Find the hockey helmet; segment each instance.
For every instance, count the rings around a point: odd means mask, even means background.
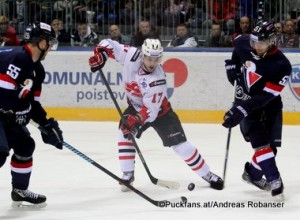
[[[25,30],[24,37],[24,41],[27,43],[38,43],[41,39],[45,39],[50,46],[52,46],[57,43],[55,33],[52,27],[48,24],[41,22],[35,22],[35,23],[28,25]]]
[[[152,39],[148,38],[146,39],[145,39],[143,44],[142,47],[142,52],[143,56],[145,55],[151,57],[162,57],[163,51],[163,47],[162,49],[161,43],[159,39]]]
[[[256,41],[263,41],[271,39],[275,34],[275,29],[274,24],[266,21],[259,21],[255,26],[252,31],[251,35],[251,39],[255,40]]]

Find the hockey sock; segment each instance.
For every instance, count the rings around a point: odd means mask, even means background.
[[[122,132],[120,132],[118,143],[118,153],[120,165],[122,172],[133,171],[134,171],[135,156],[136,152],[135,147],[132,141],[128,139],[124,138]]]
[[[262,170],[258,164],[256,160],[255,154],[254,156],[253,154],[252,160],[249,167],[249,174],[252,180],[254,181],[258,181],[262,179],[263,174]]]
[[[188,166],[196,173],[201,177],[205,176],[209,171],[209,166],[208,166],[203,158],[195,147],[188,142],[184,142],[177,145],[173,146],[172,147],[176,154],[183,159]]]
[[[254,157],[255,157],[258,164],[262,170],[263,174],[265,175],[268,182],[270,182],[279,178],[280,176],[278,169],[276,165],[275,156],[273,151],[270,146],[259,149],[255,152]]]
[[[13,154],[11,161],[11,167],[12,183],[12,187],[15,188],[23,190],[25,190],[27,189],[29,185],[30,177],[32,169],[32,157],[23,157]]]

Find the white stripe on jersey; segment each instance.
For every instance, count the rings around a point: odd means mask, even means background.
[[[16,88],[14,84],[3,80],[0,80],[0,88],[8,89],[11,90],[15,90]]]

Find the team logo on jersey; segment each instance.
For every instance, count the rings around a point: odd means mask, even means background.
[[[292,92],[297,99],[300,100],[300,64],[294,64],[296,65],[292,65],[292,73],[290,77],[289,84],[292,91]]]
[[[169,99],[173,94],[174,92],[174,89],[179,87],[184,84],[187,78],[188,74],[188,70],[186,64],[182,61],[178,59],[174,58],[170,59],[169,59],[165,62],[162,64],[164,70],[167,74],[167,95]]]
[[[139,88],[138,84],[136,82],[132,82],[130,83],[126,83],[125,86],[126,91],[130,93],[132,96],[141,97],[142,97],[142,95]]]
[[[254,63],[250,61],[246,61],[244,65],[245,76],[248,90],[249,91],[252,85],[253,86],[262,76],[256,73],[256,67],[255,63]]]

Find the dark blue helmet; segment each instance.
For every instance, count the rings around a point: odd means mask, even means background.
[[[55,33],[52,27],[48,24],[41,22],[36,22],[32,24],[30,24],[28,25],[25,30],[24,37],[24,41],[27,43],[31,42],[32,43],[38,43],[41,39],[45,39],[49,44],[56,39]]]
[[[255,38],[257,38],[257,41],[263,41],[271,39],[275,34],[275,29],[274,24],[266,21],[259,21],[255,26],[252,31],[251,35]]]

